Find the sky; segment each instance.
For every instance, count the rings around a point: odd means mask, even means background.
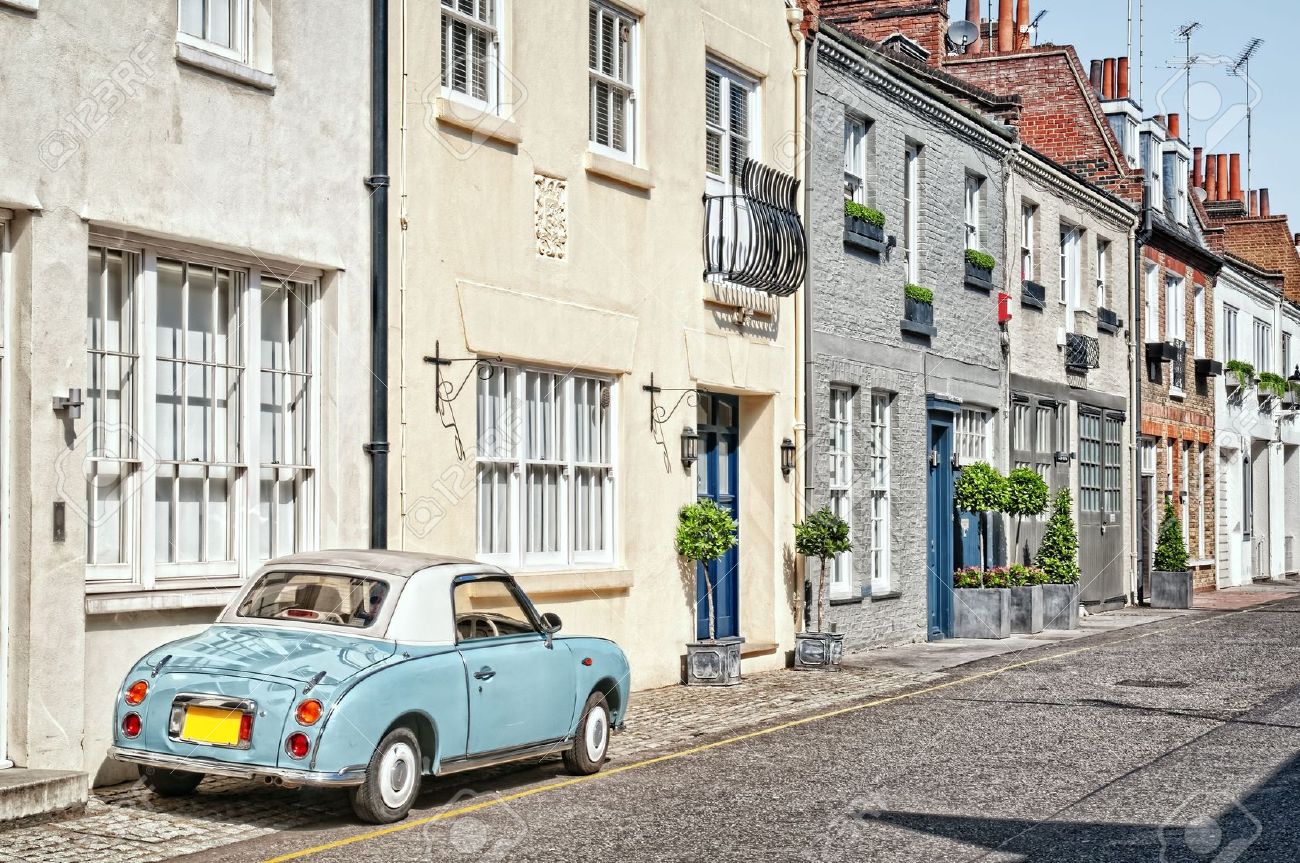
[[[1246,104],[1250,105],[1252,135],[1251,186],[1269,189],[1272,214],[1290,214],[1293,231],[1300,231],[1300,115],[1292,106],[1300,82],[1300,65],[1293,60],[1300,52],[1300,2],[1294,0],[1146,0],[1031,0],[1031,17],[1046,11],[1039,24],[1038,43],[1074,44],[1086,71],[1092,59],[1123,56],[1127,51],[1129,6],[1133,9],[1133,69],[1130,82],[1134,98],[1138,96],[1138,11],[1144,10],[1142,101],[1144,115],[1182,113],[1183,137],[1188,140],[1187,85],[1182,67],[1187,48],[1175,31],[1192,20],[1202,24],[1192,35],[1191,52],[1199,61],[1192,66],[1190,145],[1207,147],[1207,152],[1243,153],[1242,182],[1246,186]],[[1253,37],[1265,40],[1251,59],[1248,79],[1234,76],[1228,71]],[[964,0],[951,0],[950,15],[954,20],[964,16]],[[989,0],[980,0],[988,18]],[[999,4],[993,0],[993,17]]]

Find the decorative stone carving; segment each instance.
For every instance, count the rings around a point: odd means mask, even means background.
[[[565,180],[536,174],[534,178],[535,196],[535,231],[537,243],[537,251],[540,256],[558,259],[565,259],[568,235],[567,230],[567,184]]]

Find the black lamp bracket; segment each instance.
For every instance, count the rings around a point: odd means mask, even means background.
[[[434,355],[423,357],[423,361],[435,367],[435,409],[444,429],[449,429],[453,432],[455,450],[458,460],[465,461],[466,455],[454,413],[453,404],[471,379],[488,380],[496,373],[502,361],[502,357],[474,357],[452,358],[443,357],[440,352],[440,343],[436,341]],[[444,369],[461,362],[471,362],[471,367],[458,384],[444,376]]]
[[[697,405],[699,396],[710,393],[706,388],[665,388],[656,386],[653,372],[649,384],[641,388],[650,394],[650,430],[658,442],[663,443],[662,428],[683,404],[693,407]],[[680,394],[671,407],[659,403],[657,396],[664,392]]]

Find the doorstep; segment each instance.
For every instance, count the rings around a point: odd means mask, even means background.
[[[4,822],[68,810],[78,810],[85,807],[88,798],[89,780],[87,774],[73,771],[42,770],[14,767],[0,770],[0,822]]]

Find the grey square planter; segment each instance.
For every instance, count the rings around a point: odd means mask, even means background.
[[[1169,571],[1151,570],[1151,597],[1150,604],[1152,608],[1183,609],[1190,608],[1192,603],[1192,573],[1188,571]]]
[[[880,255],[886,251],[887,245],[884,229],[864,220],[856,219],[846,215],[844,239],[845,244],[867,251],[873,254]]]
[[[985,269],[975,266],[969,262],[965,262],[965,285],[988,292],[992,290],[993,286],[993,282],[992,269]]]
[[[904,295],[904,317],[901,323],[901,328],[904,333],[925,338],[931,338],[937,334],[937,329],[933,323],[933,303],[923,303]]]
[[[794,668],[804,670],[840,671],[841,667],[844,634],[840,633],[805,632],[796,634],[794,657]]]
[[[744,642],[743,637],[732,637],[686,644],[686,684],[697,686],[726,686],[735,685],[741,682],[741,646]]]
[[[954,591],[953,614],[953,633],[956,638],[1003,639],[1010,637],[1010,588],[963,588]]]
[[[1031,586],[1018,586],[1010,588],[1010,632],[1017,634],[1031,634],[1041,632],[1044,627],[1044,598],[1041,584]]]
[[[1077,629],[1079,625],[1079,584],[1042,584],[1044,613],[1044,629]]]

